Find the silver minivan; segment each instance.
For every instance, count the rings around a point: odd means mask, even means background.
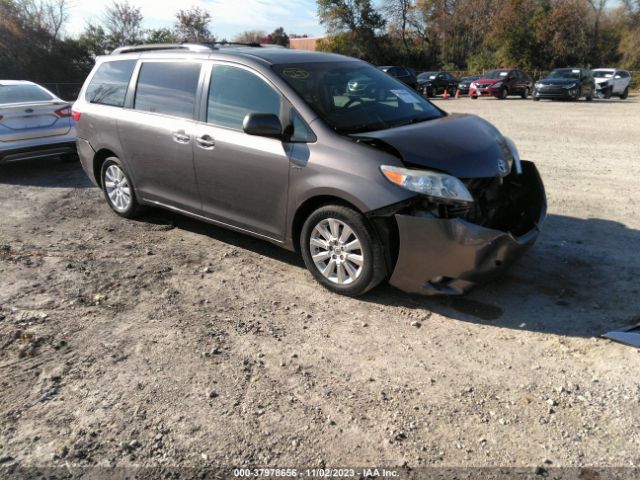
[[[535,164],[520,159],[514,144],[489,123],[472,115],[449,115],[400,82],[363,61],[337,55],[276,48],[184,44],[180,45],[151,45],[122,48],[98,60],[72,109],[77,126],[79,156],[86,173],[103,191],[109,206],[118,214],[129,219],[148,206],[160,207],[243,232],[300,252],[310,273],[326,288],[345,295],[360,295],[385,280],[405,291],[426,294],[459,294],[503,271],[535,242],[546,215],[546,197]]]

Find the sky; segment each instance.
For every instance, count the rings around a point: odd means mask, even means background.
[[[144,17],[143,26],[147,28],[165,27],[172,26],[175,20],[175,12],[180,9],[185,9],[193,5],[208,9],[212,16],[210,27],[216,38],[230,40],[238,33],[248,30],[262,30],[269,33],[282,25],[287,33],[306,34],[311,36],[322,35],[323,30],[318,21],[315,0],[189,0],[182,1],[170,0],[129,0],[130,4],[141,8],[141,12]],[[66,26],[66,34],[75,36],[82,32],[89,21],[98,23],[105,6],[111,1],[101,0],[70,0],[69,5],[70,19]]]

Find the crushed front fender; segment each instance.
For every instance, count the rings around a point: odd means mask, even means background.
[[[400,213],[395,214],[399,240],[398,257],[390,281],[392,285],[407,292],[428,295],[461,295],[478,284],[484,283],[500,275],[516,260],[535,243],[546,216],[546,199],[542,182],[534,165],[530,162],[523,162],[526,188],[530,191],[514,211],[514,230],[519,234],[479,225],[460,218],[445,219],[426,214],[421,215]],[[529,219],[529,227],[522,233],[525,214]]]

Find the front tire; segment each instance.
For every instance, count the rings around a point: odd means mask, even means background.
[[[610,99],[612,95],[612,87],[608,87],[605,91],[604,94],[604,98],[606,99]]]
[[[620,99],[623,100],[627,99],[628,97],[629,91],[629,87],[627,86],[624,91],[620,96]]]
[[[503,88],[498,97],[501,100],[505,100],[507,97],[508,96],[508,92],[507,88]]]
[[[318,282],[330,291],[349,296],[362,295],[379,284],[386,275],[383,246],[375,232],[364,217],[353,209],[338,205],[328,205],[315,210],[307,219],[303,226],[300,239],[301,254],[307,268]]]
[[[144,208],[139,204],[135,194],[131,178],[118,158],[109,156],[103,164],[101,170],[101,186],[107,202],[113,211],[124,218],[134,218],[140,215]]]
[[[527,88],[525,88],[521,96],[522,99],[528,99],[529,93],[529,89]]]

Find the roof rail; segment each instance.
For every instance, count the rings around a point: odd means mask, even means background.
[[[232,47],[261,47],[265,46],[274,47],[280,47],[277,45],[265,45],[258,43],[228,42],[230,41],[213,41],[215,42],[199,43],[185,43],[177,44],[173,43],[159,44],[147,44],[128,46],[124,46],[117,48],[111,52],[111,55],[151,51],[172,50],[185,50],[193,52],[206,52],[219,49],[219,47],[231,46]]]
[[[215,49],[215,47],[204,44],[191,44],[187,43],[179,44],[168,44],[146,44],[120,47],[111,52],[111,55],[151,51],[168,50],[185,50],[195,52],[207,52]]]

